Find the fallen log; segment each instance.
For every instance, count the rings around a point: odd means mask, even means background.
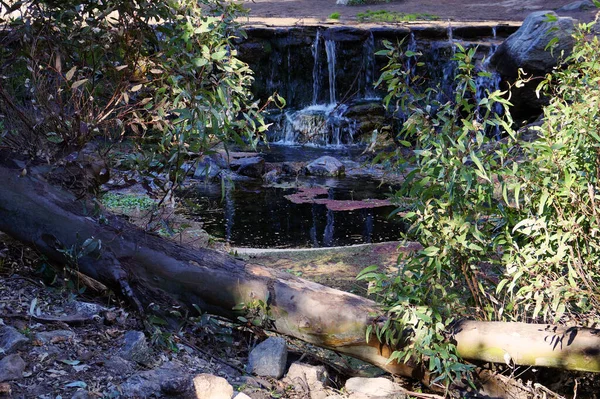
[[[69,266],[121,292],[142,310],[151,302],[197,305],[204,311],[234,319],[241,314],[233,308],[241,304],[251,305],[261,300],[268,305],[269,328],[273,331],[364,360],[390,372],[423,380],[427,373],[423,368],[408,364],[388,363],[388,357],[393,349],[379,343],[373,338],[366,342],[366,327],[380,319],[382,312],[375,302],[359,296],[320,285],[289,274],[246,262],[209,249],[193,250],[141,230],[111,215],[99,215],[95,209],[66,191],[50,184],[39,176],[21,177],[19,169],[0,166],[0,230],[34,247],[57,262],[71,262]],[[453,338],[457,343],[459,354],[468,359],[600,372],[600,330],[577,327],[565,328],[556,326],[464,321],[456,324]],[[83,251],[83,245],[89,239],[96,243],[94,251]]]

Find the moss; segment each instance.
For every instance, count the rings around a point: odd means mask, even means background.
[[[107,193],[102,198],[102,202],[107,208],[114,209],[124,209],[129,210],[133,209],[146,210],[150,209],[156,205],[156,201],[145,195],[124,194],[112,193]]]
[[[378,10],[374,11],[368,10],[366,12],[357,14],[357,19],[361,22],[385,22],[396,23],[413,21],[422,20],[437,20],[440,18],[435,15],[427,13],[414,13],[410,14],[391,11],[383,10]]]

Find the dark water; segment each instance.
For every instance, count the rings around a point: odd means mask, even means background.
[[[342,161],[346,160],[357,159],[364,150],[364,146],[358,145],[351,145],[323,147],[306,145],[291,145],[274,143],[270,143],[268,147],[264,145],[259,146],[258,150],[261,151],[261,156],[268,162],[283,162],[287,161],[302,162],[311,161],[326,155],[332,156]]]
[[[201,220],[209,233],[236,246],[281,248],[292,247],[324,247],[397,240],[404,226],[398,218],[387,218],[395,207],[387,207],[349,211],[332,211],[319,204],[294,204],[283,196],[297,192],[296,184],[304,186],[318,185],[328,187],[328,199],[357,200],[369,198],[386,198],[386,188],[378,188],[378,182],[351,178],[327,178],[305,177],[300,180],[293,180],[282,182],[281,187],[262,187],[262,182],[241,182],[221,184],[200,184],[186,192],[185,196],[202,205],[189,211],[189,215]]]

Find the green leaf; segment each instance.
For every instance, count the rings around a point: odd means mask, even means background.
[[[370,266],[369,266],[360,271],[356,278],[358,280],[364,279],[364,276],[368,273],[370,273],[378,270],[380,266],[376,265],[372,265]]]

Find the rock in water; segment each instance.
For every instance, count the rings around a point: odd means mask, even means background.
[[[337,159],[333,157],[329,156],[323,156],[308,164],[306,167],[307,174],[313,175],[324,176],[339,176],[344,175],[345,171],[344,165]]]
[[[224,378],[215,376],[211,374],[198,374],[193,380],[196,396],[199,399],[231,399],[233,395],[233,387]]]
[[[267,377],[280,378],[284,375],[287,359],[287,347],[286,342],[283,338],[275,337],[271,337],[258,345],[250,352],[248,366],[248,372],[260,376]]]
[[[250,157],[246,158],[242,158],[231,161],[230,165],[232,169],[241,175],[250,177],[259,178],[265,173],[265,162],[263,158],[257,157]]]

